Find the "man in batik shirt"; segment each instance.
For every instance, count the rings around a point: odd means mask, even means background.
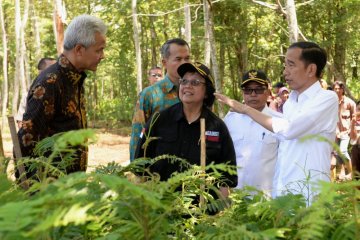
[[[41,73],[35,80],[30,88],[27,99],[26,108],[21,126],[19,130],[18,135],[23,156],[34,156],[33,150],[37,142],[45,138],[61,132],[87,128],[84,91],[84,81],[86,77],[85,70],[96,71],[97,66],[104,57],[104,50],[106,43],[106,39],[105,35],[107,29],[103,21],[95,17],[87,15],[82,15],[73,19],[66,30],[64,40],[64,50],[57,62]],[[87,150],[83,148],[76,153],[73,163],[65,168],[67,173],[78,171],[86,171],[87,163]],[[28,177],[34,174],[27,169]]]
[[[132,124],[132,130],[130,144],[130,161],[133,161],[138,141],[143,127],[147,121],[154,112],[160,111],[173,105],[179,102],[177,91],[177,87],[179,84],[179,79],[180,77],[177,72],[178,67],[182,64],[190,61],[190,51],[188,43],[182,39],[176,38],[168,40],[164,43],[161,49],[162,63],[166,71],[166,75],[164,79],[146,88],[139,94],[139,98],[136,104]]]

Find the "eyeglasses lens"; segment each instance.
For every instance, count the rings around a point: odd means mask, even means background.
[[[262,88],[257,88],[253,89],[249,88],[244,88],[243,90],[244,94],[249,95],[253,93],[251,92],[255,92],[255,94],[262,94],[264,93],[266,89]]]
[[[190,83],[190,85],[195,86],[197,86],[201,84],[206,84],[197,79],[193,80],[191,80],[180,78],[179,82],[181,86],[182,85],[188,85],[186,84]]]

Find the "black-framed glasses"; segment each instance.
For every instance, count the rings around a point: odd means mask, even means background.
[[[201,84],[206,84],[205,82],[201,82],[201,81],[197,79],[191,80],[186,79],[182,78],[179,79],[179,84],[182,85],[187,85],[189,82],[191,86],[199,86]]]
[[[256,94],[263,94],[265,92],[266,88],[253,88],[255,89],[249,88],[242,88],[242,92],[243,90],[244,94],[249,95],[253,93],[254,91],[255,93]]]
[[[152,77],[162,77],[162,74],[157,74],[153,73],[149,75]]]

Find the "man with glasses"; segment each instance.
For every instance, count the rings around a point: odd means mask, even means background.
[[[149,87],[150,86],[163,79],[162,69],[160,67],[156,66],[152,68],[149,71],[148,79],[149,83]]]
[[[132,130],[130,142],[130,161],[133,161],[136,148],[142,129],[146,122],[154,112],[163,110],[179,102],[179,99],[177,93],[177,88],[180,76],[178,75],[177,70],[180,65],[184,63],[190,62],[190,49],[188,44],[185,40],[178,38],[168,40],[164,43],[161,49],[162,63],[167,72],[164,79],[144,89],[140,94],[136,104],[132,122]]]
[[[279,142],[272,132],[268,130],[252,120],[248,115],[238,113],[230,111],[225,117],[224,121],[228,128],[235,147],[238,178],[238,183],[237,188],[242,188],[246,186],[250,186],[262,191],[268,196],[271,197],[271,192],[274,174],[274,170],[277,157]],[[267,106],[267,100],[270,94],[269,83],[267,76],[264,72],[257,70],[249,70],[243,77],[241,87],[243,94],[243,99],[245,104],[269,116],[282,117],[281,113],[276,112]]]
[[[220,94],[216,94],[218,100],[230,106],[232,110],[247,115],[270,131],[274,132],[280,140],[278,159],[276,164],[272,195],[275,197],[290,193],[303,195],[308,205],[312,202],[319,191],[318,184],[319,181],[330,181],[330,162],[332,147],[331,142],[335,141],[335,135],[338,118],[338,98],[334,92],[322,89],[319,80],[327,61],[326,51],[315,43],[311,42],[295,42],[288,49],[285,58],[285,66],[283,74],[286,81],[292,91],[284,106],[284,118],[270,117],[247,105],[245,105]]]

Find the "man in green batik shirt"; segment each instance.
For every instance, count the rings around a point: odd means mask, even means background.
[[[130,144],[130,161],[133,161],[136,148],[143,126],[153,113],[162,110],[179,102],[177,91],[178,82],[180,77],[177,72],[178,67],[185,62],[190,62],[190,49],[188,44],[185,40],[178,38],[168,40],[164,43],[161,49],[162,63],[166,71],[166,75],[164,79],[144,89],[139,95],[138,101],[137,101],[132,122],[132,130]]]

